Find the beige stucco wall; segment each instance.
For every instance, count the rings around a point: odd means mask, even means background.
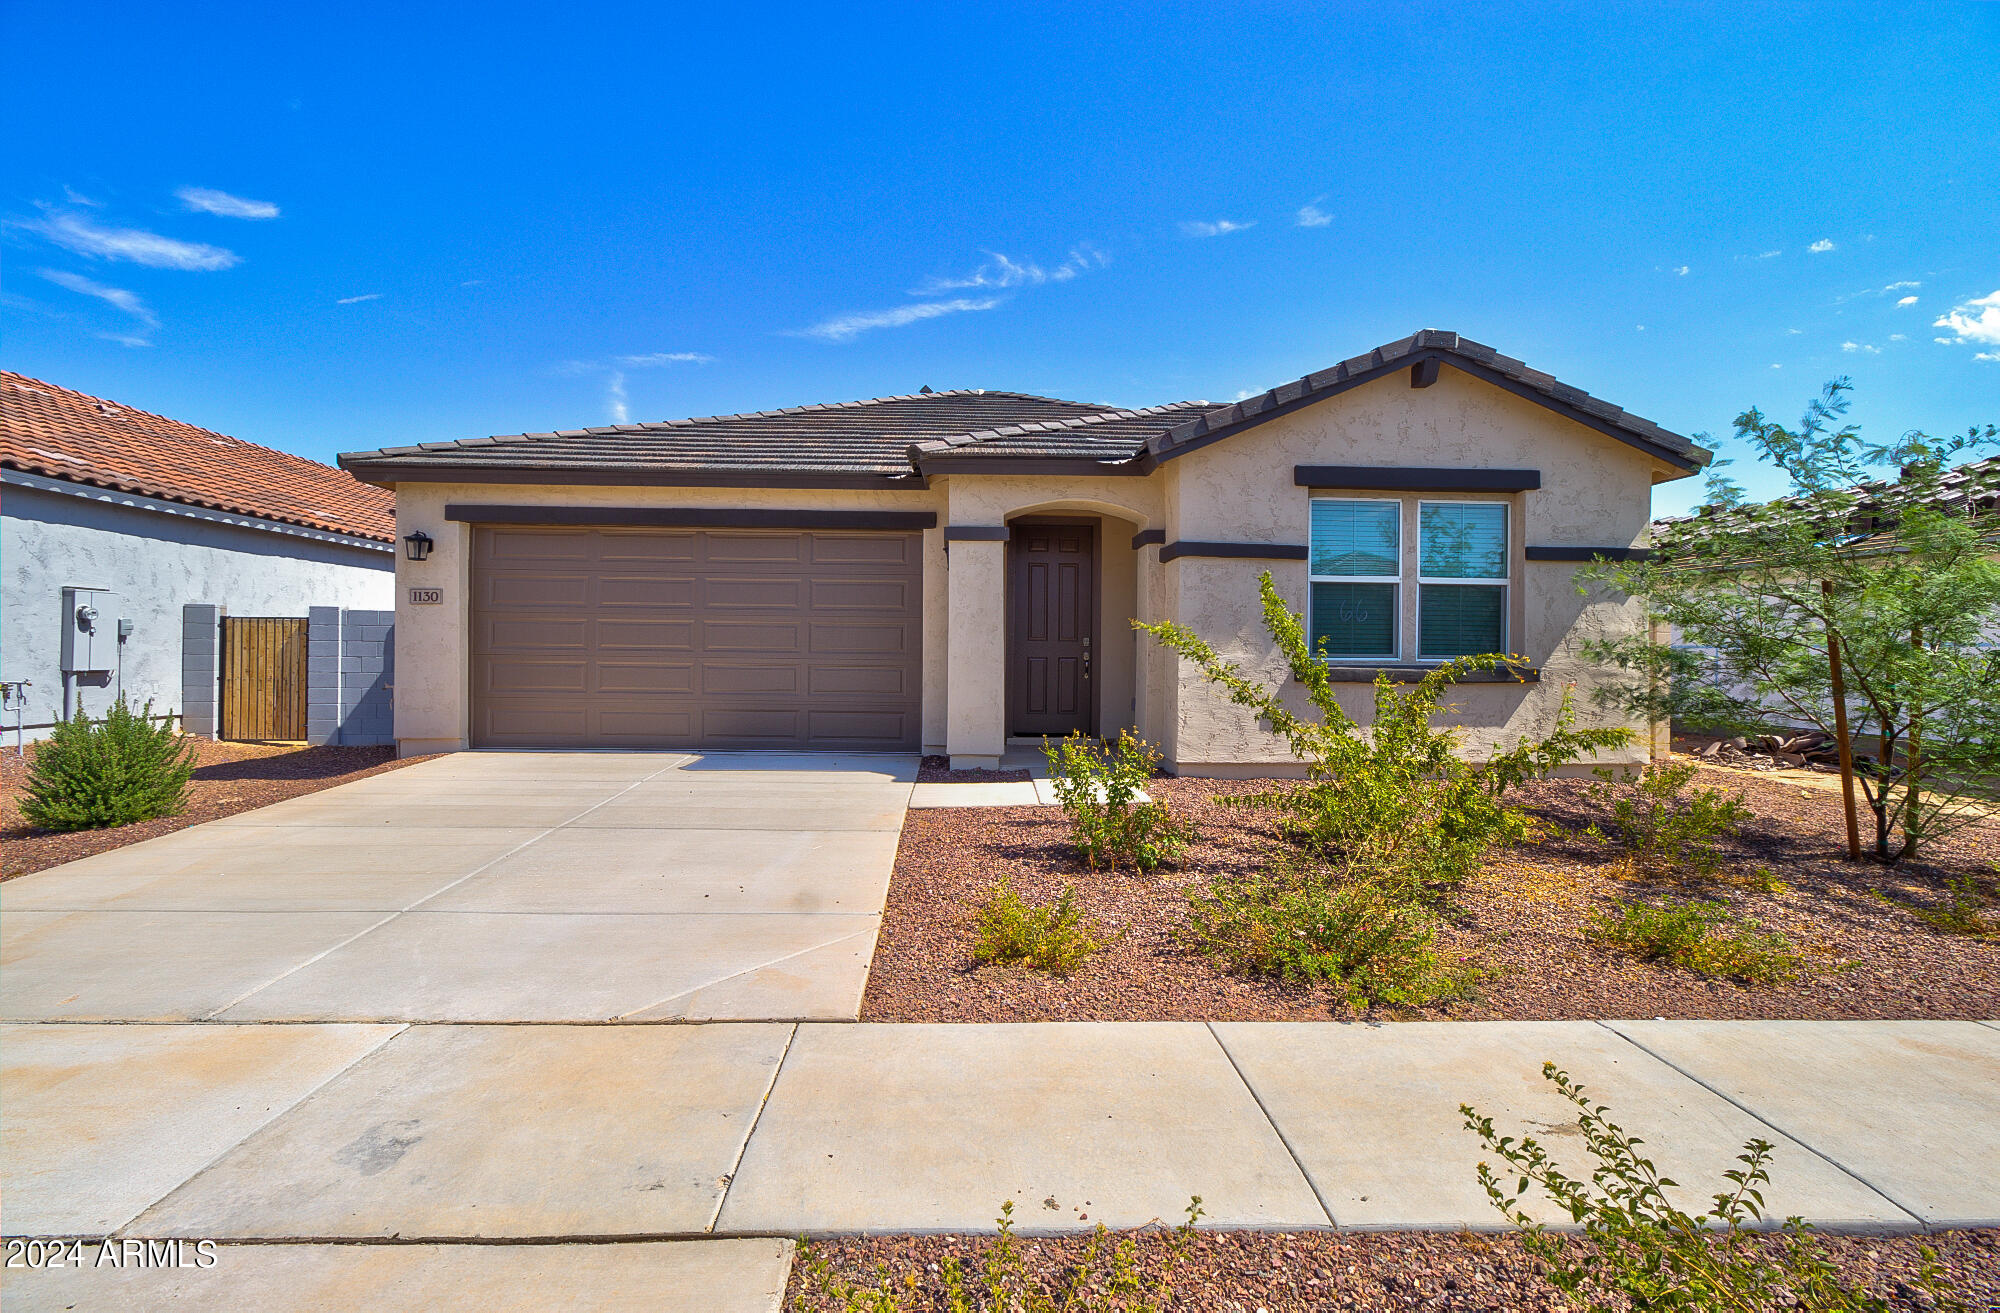
[[[1451,722],[1464,727],[1466,751],[1476,756],[1548,729],[1566,688],[1588,723],[1629,723],[1592,699],[1599,687],[1623,676],[1585,662],[1581,643],[1644,623],[1638,604],[1576,595],[1573,563],[1526,562],[1524,546],[1641,546],[1650,518],[1650,486],[1667,469],[1657,459],[1445,366],[1435,386],[1415,390],[1400,372],[1191,453],[1168,466],[1178,474],[1166,511],[1170,539],[1305,544],[1311,491],[1294,485],[1293,467],[1300,464],[1540,469],[1542,488],[1518,495],[1437,495],[1436,500],[1504,500],[1512,506],[1514,573],[1509,606],[1511,646],[1543,671],[1540,684],[1464,685],[1453,691]],[[1303,562],[1183,558],[1164,567],[1182,619],[1250,673],[1303,702],[1262,628],[1255,578],[1268,568],[1289,606],[1304,610],[1309,567]],[[1182,664],[1173,686],[1173,759],[1190,774],[1290,762],[1282,744]],[[1365,722],[1372,709],[1373,687],[1358,683],[1341,689],[1342,706]],[[1602,762],[1643,762],[1649,748],[1643,737]],[[1414,651],[1414,628],[1405,606],[1405,652]],[[1405,514],[1406,551],[1415,533],[1414,516]]]
[[[422,529],[437,542],[429,560],[419,563],[398,557],[395,708],[396,738],[403,755],[466,748],[470,722],[470,526],[445,520],[447,503],[629,507],[934,511],[943,519],[943,497],[936,491],[770,489],[407,483],[397,487],[397,537]],[[944,751],[949,635],[944,544],[941,527],[924,533],[923,719],[925,751]],[[444,589],[443,604],[414,606],[407,601],[411,587]]]

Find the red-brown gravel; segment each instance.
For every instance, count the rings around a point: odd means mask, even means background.
[[[301,747],[296,745],[240,743],[194,739],[197,767],[189,784],[187,809],[181,814],[114,828],[61,833],[38,830],[21,821],[16,804],[25,786],[36,745],[29,744],[26,757],[16,757],[10,748],[0,755],[0,849],[0,880],[36,871],[213,820],[429,759],[424,757],[396,758],[394,747]]]
[[[2000,852],[2000,821],[1986,821],[1936,846],[1925,862],[1890,869],[1842,861],[1840,796],[1743,772],[1704,769],[1696,783],[1743,790],[1757,817],[1729,848],[1720,883],[1686,886],[1617,880],[1611,848],[1576,832],[1601,813],[1576,780],[1545,781],[1525,788],[1520,800],[1550,823],[1542,842],[1498,853],[1458,897],[1461,913],[1441,938],[1448,951],[1473,960],[1485,972],[1474,997],[1394,1014],[1412,1019],[1781,1018],[1990,1018],[2000,1015],[2000,942],[1946,935],[1874,895],[1938,901],[1950,874],[1992,875],[1991,858]],[[1056,808],[925,809],[908,815],[861,1015],[872,1021],[1177,1020],[1305,1020],[1354,1015],[1334,991],[1233,974],[1206,958],[1185,939],[1187,896],[1216,876],[1255,870],[1276,839],[1266,814],[1218,805],[1216,797],[1268,787],[1264,782],[1158,780],[1151,790],[1198,826],[1200,839],[1181,869],[1149,875],[1088,871],[1066,842],[1066,824]],[[1794,985],[1750,987],[1636,959],[1583,937],[1585,922],[1614,899],[1650,891],[1719,898],[1786,935],[1806,953],[1811,969]],[[1002,875],[1025,898],[1040,902],[1073,883],[1087,913],[1118,938],[1066,980],[1015,967],[981,967],[971,957],[973,911]],[[1733,882],[1767,866],[1786,888],[1770,895]]]
[[[1156,1229],[1135,1235],[1138,1272],[1149,1287],[1165,1272],[1175,1293],[1167,1308],[1215,1313],[1292,1313],[1299,1310],[1562,1310],[1570,1307],[1540,1275],[1536,1263],[1512,1236],[1468,1233],[1200,1232],[1178,1263],[1171,1264],[1171,1241]],[[1936,1251],[1944,1277],[1970,1309],[2000,1309],[2000,1231],[1974,1230],[1915,1237],[1822,1236],[1836,1268],[1900,1310],[1933,1307],[1912,1297],[1924,1244]],[[979,1257],[991,1240],[958,1236],[884,1236],[822,1240],[810,1246],[844,1280],[872,1286],[883,1263],[897,1282],[913,1270],[919,1279],[898,1307],[911,1310],[944,1309],[943,1284],[933,1266],[954,1255],[976,1276]],[[1020,1241],[1035,1276],[1051,1287],[1080,1256],[1085,1239],[1064,1237]],[[806,1290],[804,1263],[794,1263],[785,1307],[789,1310],[830,1310],[841,1306]]]

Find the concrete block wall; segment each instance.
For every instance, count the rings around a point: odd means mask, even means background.
[[[188,734],[212,739],[219,731],[219,676],[221,607],[215,604],[191,604],[182,608],[182,673],[181,682],[182,730]]]
[[[338,705],[338,742],[342,744],[386,744],[394,742],[392,685],[394,665],[394,610],[347,610],[340,613],[340,675]]]
[[[341,610],[337,607],[309,607],[308,637],[307,741],[317,745],[338,743],[340,727]]]

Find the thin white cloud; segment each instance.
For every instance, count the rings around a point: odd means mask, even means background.
[[[1913,280],[1901,280],[1887,285],[1881,290],[1885,294],[1908,289],[1917,289],[1922,287],[1921,281]]]
[[[1957,306],[1934,322],[1933,327],[1948,330],[1952,335],[1951,339],[1940,338],[1936,340],[1953,344],[1973,343],[1990,346],[2000,346],[2000,290],[1987,296],[1970,300]]]
[[[1782,370],[1782,364],[1777,363],[1772,363],[1769,367],[1774,370]]]
[[[138,295],[128,290],[106,285],[84,276],[61,270],[42,269],[37,272],[46,280],[73,292],[102,300],[136,319],[150,328],[157,328],[160,322]]]
[[[1319,200],[1301,207],[1296,211],[1294,221],[1296,226],[1303,228],[1316,228],[1328,226],[1333,222],[1332,216],[1319,208]]]
[[[629,424],[628,400],[625,387],[625,375],[621,372],[613,369],[608,376],[606,401],[608,414],[614,424]]]
[[[1204,238],[1221,236],[1245,230],[1255,226],[1256,221],[1240,222],[1224,219],[1213,221],[1182,221],[1179,226],[1181,232],[1184,236],[1194,238]]]
[[[1790,328],[1786,330],[1787,335],[1801,335],[1803,330],[1796,328]]]
[[[1642,324],[1637,324],[1635,327],[1635,331],[1640,332],[1646,331],[1646,325]]]
[[[471,279],[463,281],[458,285],[461,287],[471,287],[483,285],[486,281],[485,279]]]
[[[1673,271],[1677,276],[1686,277],[1690,272],[1690,266],[1684,264],[1680,266],[1675,267]]]
[[[281,209],[274,203],[238,197],[215,189],[196,187],[182,187],[174,193],[187,209],[225,217],[250,220],[267,220],[279,217]]]
[[[69,211],[53,210],[42,219],[19,225],[60,247],[88,257],[135,263],[143,266],[194,271],[224,270],[240,263],[240,257],[226,249],[199,243],[186,242],[142,230],[102,226],[88,217]]]
[[[1248,399],[1257,394],[1249,390],[1239,390],[1232,399],[1239,402]]]
[[[634,368],[663,367],[671,364],[682,363],[707,364],[715,361],[715,356],[696,352],[656,352],[647,354],[618,356],[614,358],[616,364]]]
[[[1109,263],[1108,257],[1094,247],[1082,243],[1072,249],[1062,263],[1048,269],[1031,260],[1016,260],[998,252],[986,252],[987,259],[968,274],[954,277],[931,277],[909,291],[911,296],[936,297],[955,291],[979,289],[1005,290],[1023,286],[1036,286],[1051,282],[1066,282],[1080,274]]]
[[[349,305],[381,299],[385,294],[377,292],[336,299],[336,305]]]
[[[1773,249],[1761,253],[1751,258],[1759,260],[1767,260],[1779,257],[1783,254],[1782,249]]]
[[[1975,354],[1973,358],[1975,361],[1990,362],[2000,362],[2000,353],[1980,352]]]
[[[917,303],[878,311],[862,312],[836,317],[794,332],[788,335],[809,337],[831,342],[845,342],[862,333],[883,328],[897,327],[954,314],[990,310],[1002,304],[1002,297],[963,298]]]
[[[1851,353],[1880,354],[1880,348],[1873,345],[1858,343],[1850,340],[1842,343],[1841,348],[1842,352]]]
[[[1902,333],[1894,333],[1889,336],[1889,340],[1898,342],[1907,340],[1907,335]]]
[[[1905,307],[1917,304],[1919,299],[1917,296],[1911,295],[1899,299],[1895,304],[1899,307]]]
[[[110,341],[129,348],[142,348],[149,347],[153,344],[147,339],[139,335],[101,332],[95,335],[104,340]]]
[[[1829,239],[1823,238],[1814,242],[1808,247],[1809,253],[1827,253],[1836,249],[1835,243]]]

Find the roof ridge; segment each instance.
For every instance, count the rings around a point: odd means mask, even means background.
[[[247,447],[322,468],[336,468],[300,455],[217,431],[112,399],[97,396],[12,371],[0,370],[0,378],[17,386],[30,385],[26,390],[41,388],[93,403],[99,407],[110,407],[113,411],[141,416],[195,432],[220,442]],[[102,411],[107,419],[119,417]]]
[[[1032,433],[1068,430],[1122,420],[1148,418],[1158,414],[1198,407],[1209,407],[1211,403],[1204,400],[1187,400],[1138,408],[1107,409],[1065,419],[1009,425],[939,438],[926,439],[910,444],[908,451],[914,460],[918,456],[1007,437]]]

